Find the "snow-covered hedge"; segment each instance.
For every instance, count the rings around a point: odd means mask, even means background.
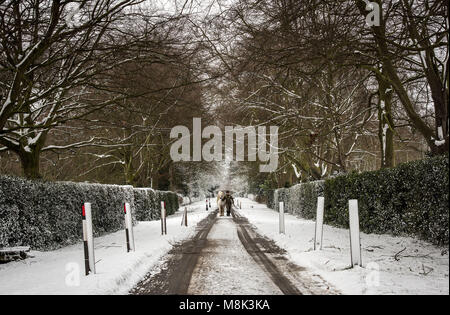
[[[157,202],[161,200],[166,200],[168,212],[172,213],[178,209],[178,199],[174,193],[166,192],[155,192],[144,194],[130,186],[125,186],[86,184],[66,182],[54,182],[32,181],[19,178],[0,176],[0,247],[9,246],[30,245],[33,249],[48,250],[72,244],[82,238],[81,209],[84,202],[92,203],[94,234],[97,236],[123,229],[124,225],[123,205],[126,201],[131,204],[134,214],[134,219],[141,219],[140,215],[147,213],[150,220],[158,218],[160,206]]]
[[[275,209],[276,207],[275,202],[275,198],[276,190],[271,189],[269,190],[265,190],[264,192],[266,200],[266,203],[269,208]]]
[[[306,219],[314,219],[316,215],[317,199],[319,196],[323,196],[324,187],[325,181],[319,181],[315,182],[300,184],[287,189],[280,189],[275,191],[273,199],[273,203],[277,207],[282,200],[285,204],[285,211],[299,216]]]
[[[415,236],[439,245],[447,245],[449,241],[449,162],[448,157],[437,157],[403,164],[395,168],[357,174],[353,173],[324,181],[301,184],[288,189],[279,189],[274,194],[272,208],[278,210],[278,201],[285,201],[285,211],[301,216],[306,219],[315,219],[317,196],[325,196],[325,223],[334,226],[348,228],[348,199],[358,199],[361,231],[371,233]]]
[[[348,227],[348,199],[358,199],[359,205],[361,230],[367,233],[377,233],[382,234],[387,233],[395,235],[414,235],[438,245],[447,245],[449,241],[449,162],[448,157],[439,157],[403,164],[395,168],[357,174],[351,174],[327,180],[325,184],[325,197],[326,201],[325,222],[341,227]]]
[[[134,189],[134,207],[137,221],[147,221],[156,220],[160,219],[161,201],[165,201],[166,207],[167,215],[171,215],[177,211],[179,207],[179,199],[177,193],[156,191],[152,189],[147,189],[141,188],[139,189]]]

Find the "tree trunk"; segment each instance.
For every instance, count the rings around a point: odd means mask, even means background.
[[[126,185],[129,185],[134,186],[135,184],[135,177],[132,171],[127,168],[126,167],[125,174]]]
[[[169,190],[173,192],[177,191],[176,190],[175,183],[174,172],[173,165],[172,163],[169,167]]]
[[[433,154],[439,154],[439,151],[445,151],[441,148],[438,148],[435,143],[435,130],[429,126],[423,118],[417,113],[412,100],[401,80],[397,68],[392,61],[391,56],[391,52],[389,49],[386,39],[386,26],[383,15],[380,19],[381,21],[381,26],[375,26],[371,28],[374,36],[374,40],[377,47],[378,55],[383,67],[383,74],[390,83],[395,91],[409,118],[411,123],[417,131],[421,133],[427,142]],[[366,3],[361,0],[355,0],[360,11],[365,17],[366,13]],[[377,0],[377,3],[381,6],[381,1]],[[448,147],[448,141],[446,141],[446,145],[443,147]]]
[[[133,162],[131,150],[130,152],[127,147],[124,151],[124,162],[125,162],[123,166],[124,168],[124,175],[127,186],[128,185],[134,186],[135,184],[136,175],[133,166]]]
[[[155,190],[158,190],[159,188],[159,173],[157,172],[153,174],[152,173],[151,182],[151,188]]]
[[[22,150],[18,153],[21,163],[23,171],[25,177],[29,179],[41,179],[42,177],[40,174],[40,155],[41,151],[36,149],[31,152],[27,152],[23,150]]]
[[[392,89],[390,85],[384,80],[378,76],[379,90],[378,114],[379,122],[379,137],[381,149],[381,168],[390,168],[395,166],[394,151],[394,125],[392,115]]]

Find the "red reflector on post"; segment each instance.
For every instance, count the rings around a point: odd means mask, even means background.
[[[126,204],[124,204],[124,213],[126,214],[127,213],[126,210]]]
[[[84,219],[86,216],[85,207],[83,203],[82,210],[82,215]]]

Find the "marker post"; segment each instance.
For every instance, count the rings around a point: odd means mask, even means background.
[[[324,197],[318,197],[317,206],[316,220],[315,229],[314,246],[314,250],[320,249],[321,250],[322,249],[323,235],[323,229],[324,209],[324,201],[325,201]]]
[[[162,235],[167,235],[166,215],[166,205],[164,201],[162,201],[161,204],[161,223]]]
[[[187,216],[188,212],[187,211],[187,207],[185,207],[183,214],[181,225],[182,226],[183,226],[187,227],[188,225]]]
[[[126,242],[127,244],[127,252],[134,251],[135,251],[134,233],[133,230],[132,217],[131,208],[129,203],[125,203],[124,207],[125,221]]]
[[[285,221],[284,206],[284,202],[280,202],[279,205],[279,229],[280,234],[285,234]]]
[[[89,275],[90,270],[89,263],[88,241],[87,238],[87,226],[85,209],[85,205],[83,203],[82,210],[82,221],[83,237],[84,253],[85,273],[86,276]]]
[[[361,252],[360,233],[359,216],[358,207],[358,200],[349,200],[349,212],[350,234],[351,256],[351,261],[352,267],[357,266],[362,266],[362,257]]]
[[[94,275],[96,272],[95,266],[94,243],[92,223],[92,218],[91,203],[84,203],[82,211],[83,227],[83,239],[84,243],[85,263],[85,270],[87,275],[92,272]]]

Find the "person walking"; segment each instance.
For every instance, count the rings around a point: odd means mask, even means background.
[[[226,191],[225,200],[226,207],[227,211],[227,216],[230,216],[231,214],[232,207],[234,203],[234,199],[230,192],[231,191]]]

